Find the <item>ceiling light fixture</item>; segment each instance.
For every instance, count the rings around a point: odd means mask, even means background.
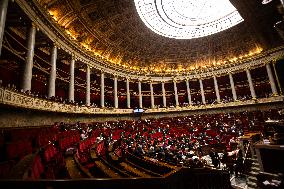
[[[263,0],[262,3],[263,4],[267,4],[273,1],[271,0]]]
[[[171,38],[182,39],[187,39],[198,38],[210,35],[225,30],[234,26],[243,21],[243,19],[235,7],[231,4],[229,0],[174,0],[176,1],[170,0],[135,0],[135,5],[138,13],[140,17],[147,27],[156,33],[163,36]]]

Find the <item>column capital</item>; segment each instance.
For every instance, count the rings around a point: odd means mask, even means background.
[[[33,22],[31,22],[31,27],[36,28],[38,26]]]
[[[277,58],[276,60],[275,58],[270,61],[274,64],[275,64],[277,60]]]
[[[58,43],[56,42],[52,42],[52,48],[55,48],[60,49]]]
[[[77,56],[73,53],[71,53],[71,59],[77,61]]]
[[[217,77],[216,78],[220,76],[219,74],[215,73],[213,73],[213,77]]]

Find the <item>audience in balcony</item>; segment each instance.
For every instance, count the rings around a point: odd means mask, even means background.
[[[45,95],[41,94],[38,92],[33,92],[29,90],[24,92],[23,89],[19,90],[17,89],[16,85],[12,84],[8,84],[4,87],[16,92],[20,92],[27,95],[35,97],[53,101],[62,103],[67,104],[79,106],[86,106],[85,102],[81,100],[79,101],[70,101],[66,99],[61,96],[53,96],[49,98]],[[263,91],[260,91],[259,97],[263,98],[267,98],[272,96],[272,93],[265,90]],[[249,100],[252,98],[250,94],[246,94],[248,95],[238,95],[237,99],[240,101],[244,101]],[[230,96],[225,95],[225,96],[221,98],[221,103],[226,103],[233,102],[233,98]],[[201,100],[194,97],[192,99],[192,105],[197,106],[201,106],[204,104],[200,101]],[[206,105],[210,105],[217,104],[217,102],[215,98],[206,98]],[[108,108],[113,109],[113,102],[110,102],[106,100],[105,103],[105,108]],[[176,107],[175,103],[173,102],[168,102],[168,107],[172,108]],[[179,104],[182,107],[187,107],[190,105],[186,102],[183,102]],[[88,107],[98,107],[98,105],[94,103],[90,103],[92,104]],[[3,83],[1,79],[0,82],[0,87],[3,87]],[[155,105],[155,109],[161,107],[161,105]]]

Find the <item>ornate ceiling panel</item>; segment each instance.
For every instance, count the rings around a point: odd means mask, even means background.
[[[130,69],[134,68],[144,70],[172,70],[182,69],[184,70],[195,69],[201,66],[214,66],[224,62],[258,52],[262,49],[266,49],[276,45],[274,43],[268,44],[262,35],[255,35],[257,32],[253,23],[245,17],[245,21],[236,26],[219,33],[209,36],[196,39],[172,39],[161,36],[151,31],[141,20],[136,10],[134,1],[130,0],[37,0],[53,17],[56,22],[63,27],[70,36],[84,47],[92,51],[97,55],[106,58],[111,63],[120,65]],[[274,31],[270,32],[272,24],[267,27],[266,34],[275,35]],[[267,17],[275,17],[274,12],[273,15],[264,15]],[[257,18],[254,18],[254,22],[257,22]]]

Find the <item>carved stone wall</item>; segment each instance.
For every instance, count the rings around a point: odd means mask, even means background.
[[[131,120],[136,118],[129,115],[101,115],[79,114],[63,113],[49,112],[34,110],[24,109],[18,108],[14,108],[10,106],[6,106],[0,105],[0,128],[7,127],[25,127],[42,126],[51,125],[55,122],[59,122],[74,123],[78,121],[83,122],[101,122],[110,121],[127,120]]]

